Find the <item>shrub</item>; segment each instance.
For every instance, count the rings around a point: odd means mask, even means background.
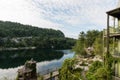
[[[75,59],[66,59],[63,64],[61,69],[60,72],[59,80],[80,80],[81,78],[81,73],[82,69],[76,68],[78,69],[74,69],[74,65]]]

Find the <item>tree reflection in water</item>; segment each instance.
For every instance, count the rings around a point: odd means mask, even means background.
[[[47,61],[55,59],[60,59],[64,54],[64,53],[60,51],[50,50],[45,49],[43,50],[35,49],[37,50],[22,50],[8,51],[0,51],[0,68],[4,69],[17,67],[24,64],[26,61],[31,59],[32,57],[35,61],[39,62],[43,61]]]

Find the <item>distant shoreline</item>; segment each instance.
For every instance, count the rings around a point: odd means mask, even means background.
[[[32,49],[36,49],[36,47],[22,47],[16,48],[10,47],[12,48],[0,48],[0,51],[5,51],[6,50],[10,51],[15,50],[25,50]]]

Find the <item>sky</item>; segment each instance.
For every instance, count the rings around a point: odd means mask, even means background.
[[[66,37],[77,38],[78,38],[79,33],[82,31],[86,31],[95,29],[96,30],[101,30],[104,28],[106,28],[106,11],[108,11],[116,8],[118,4],[118,0],[0,0],[0,20],[6,21],[19,22],[19,23],[31,25],[43,28],[50,28],[58,30],[60,30],[64,33]]]

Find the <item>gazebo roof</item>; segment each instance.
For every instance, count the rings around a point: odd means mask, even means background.
[[[107,14],[120,19],[120,8],[117,8],[113,10],[107,12]]]

